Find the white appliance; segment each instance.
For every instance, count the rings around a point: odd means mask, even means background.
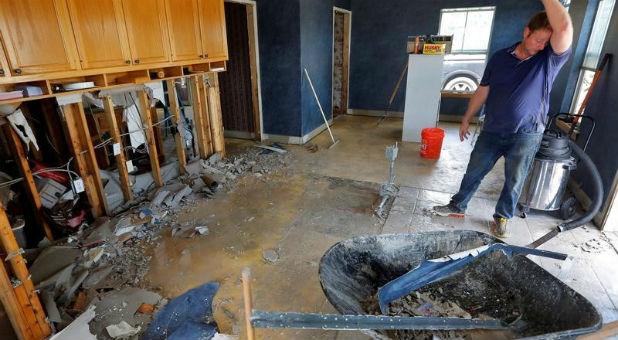
[[[441,97],[441,87],[444,55],[433,55],[409,54],[405,103],[402,141],[407,142],[421,142],[421,129],[429,127],[436,127],[438,122],[440,101]]]

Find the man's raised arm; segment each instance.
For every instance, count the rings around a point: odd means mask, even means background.
[[[568,50],[571,45],[573,37],[573,29],[571,19],[565,7],[557,0],[541,0],[544,6],[551,26],[553,31],[550,41],[550,43],[554,52],[559,55]]]

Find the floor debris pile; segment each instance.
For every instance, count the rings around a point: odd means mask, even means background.
[[[145,198],[114,217],[99,218],[90,224],[82,223],[73,234],[52,244],[43,242],[30,268],[33,281],[40,292],[46,312],[56,331],[55,340],[74,339],[77,333],[81,338],[114,339],[137,339],[146,329],[157,313],[165,307],[167,301],[158,294],[149,290],[148,283],[143,280],[149,269],[150,257],[146,256],[147,250],[157,243],[161,233],[169,232],[172,237],[183,238],[209,237],[209,226],[195,222],[177,223],[177,214],[183,209],[191,209],[201,198],[212,198],[218,191],[227,192],[234,187],[234,182],[238,177],[250,174],[259,177],[282,169],[290,160],[290,153],[253,148],[247,148],[245,152],[223,159],[217,154],[204,161],[198,161],[187,165],[186,174],[179,176],[164,186],[143,194]],[[206,339],[212,338],[215,328],[211,328],[213,332],[208,331]]]
[[[474,263],[469,265],[473,270],[469,273],[459,273],[453,276],[428,285],[390,303],[388,307],[388,315],[397,316],[453,317],[466,319],[497,320],[510,324],[520,319],[522,312],[518,305],[518,298],[513,290],[502,286],[496,282],[493,286],[488,286],[485,282],[492,282],[479,279],[483,274],[475,269]],[[422,340],[443,339],[469,339],[474,338],[474,334],[469,331],[428,331],[399,330],[393,331],[392,338],[407,340]],[[377,295],[363,302],[363,307],[370,315],[381,315]],[[475,289],[482,289],[485,293],[481,299],[473,299],[471,291]],[[517,337],[512,332],[500,332],[505,339]],[[477,335],[482,331],[476,331]]]

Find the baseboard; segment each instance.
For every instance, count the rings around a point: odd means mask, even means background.
[[[574,195],[577,200],[582,206],[586,211],[590,206],[592,202],[590,198],[581,187],[581,185],[571,178],[569,178],[568,187]],[[603,210],[605,209],[600,209],[593,219],[594,224],[598,226],[602,226],[603,216]]]
[[[326,130],[326,125],[322,124],[307,134],[301,137],[296,136],[292,136],[271,134],[262,134],[262,140],[264,141],[266,140],[279,143],[288,144],[293,144],[300,145],[304,144],[325,130]],[[333,124],[333,119],[328,120],[329,126]]]
[[[230,138],[245,139],[255,139],[255,133],[252,132],[240,131],[225,130],[224,133],[224,137]]]
[[[348,109],[347,114],[351,115],[366,116],[378,117],[382,117],[384,116],[386,111],[384,110],[375,110],[355,109]],[[388,111],[388,117],[404,118],[403,117],[404,113],[399,111]]]

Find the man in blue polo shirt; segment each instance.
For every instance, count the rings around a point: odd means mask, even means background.
[[[453,196],[449,204],[432,208],[435,213],[442,216],[463,217],[468,203],[484,177],[493,167],[500,157],[505,157],[505,182],[494,212],[491,228],[493,234],[499,237],[506,236],[507,221],[515,214],[517,202],[524,182],[540,144],[547,119],[549,104],[549,95],[555,78],[570,56],[573,31],[570,15],[558,0],[542,0],[545,10],[532,18],[523,32],[523,40],[510,47],[497,51],[488,62],[479,87],[471,99],[462,121],[459,133],[461,142],[469,137],[468,125],[471,118],[486,104],[485,123],[471,154],[468,166],[458,193]]]

